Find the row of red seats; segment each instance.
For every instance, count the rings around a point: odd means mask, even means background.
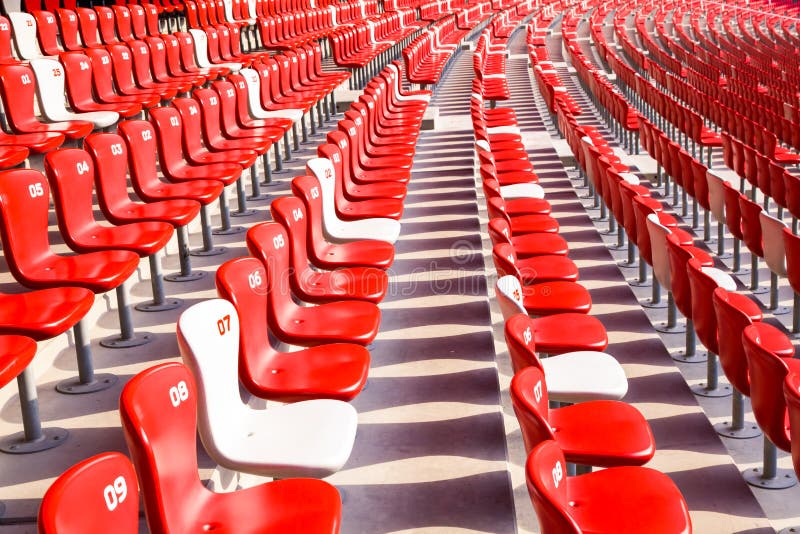
[[[376,20],[368,20],[355,23],[343,28],[338,28],[328,36],[333,59],[337,65],[359,70],[354,75],[354,81],[360,87],[368,80],[390,60],[396,56],[399,49],[404,48],[407,43],[420,29],[420,25],[415,22],[407,24],[398,12],[392,12]]]
[[[592,302],[584,288],[584,302],[579,303],[576,265],[567,258],[566,242],[557,235],[557,226],[526,154],[512,108],[484,109],[480,94],[480,80],[473,82],[472,113],[481,176],[489,213],[489,232],[494,244],[493,257],[498,273],[497,294],[506,322],[506,338],[515,374],[511,386],[511,396],[529,458],[526,470],[529,490],[543,532],[580,531],[588,527],[613,532],[640,531],[645,524],[656,525],[665,532],[685,532],[691,529],[686,503],[673,483],[664,475],[652,470],[613,469],[619,466],[640,466],[651,459],[655,451],[655,441],[645,418],[634,408],[617,400],[628,390],[623,371],[612,357],[601,352],[607,345],[606,331],[597,319],[581,314],[589,312]],[[608,468],[598,473],[569,477],[567,462]],[[548,392],[552,389],[558,400],[578,403],[574,406],[550,409]],[[580,381],[579,368],[593,375],[593,381]],[[650,504],[645,512],[636,504],[642,498]],[[565,505],[566,500],[580,504],[580,512]],[[541,361],[535,351],[556,355]],[[655,504],[650,490],[659,496]]]
[[[332,5],[326,8],[311,9],[296,13],[282,13],[267,17],[259,17],[258,22],[263,44],[269,48],[289,48],[298,43],[302,43],[330,36],[338,28],[346,28],[360,21],[369,20],[377,22],[387,18],[392,18],[398,13],[378,13],[377,3],[367,2],[358,2],[350,4]]]
[[[492,30],[488,28],[483,31],[478,39],[473,55],[473,73],[480,81],[484,99],[491,101],[506,100],[510,97],[506,76],[506,39],[493,39]]]
[[[710,120],[726,129],[735,130],[741,121],[731,120],[723,121],[731,114],[745,114],[749,120],[760,123],[770,136],[776,135],[790,145],[798,146],[797,127],[793,127],[791,119],[785,118],[785,108],[782,102],[776,102],[769,108],[765,108],[758,104],[763,98],[756,82],[748,92],[741,80],[730,76],[718,82],[701,83],[701,89],[720,102],[711,102],[699,95],[684,82],[673,76],[667,77],[662,75],[660,82],[674,92],[673,86],[677,85],[684,91],[675,94],[695,107],[702,106],[704,113]],[[693,84],[697,83],[697,73],[690,69],[683,69],[680,74],[686,73]],[[686,59],[691,60],[692,66],[700,68],[703,60],[687,54]],[[752,135],[748,136],[746,132],[741,132],[736,135],[749,143],[753,143]],[[787,154],[785,149],[778,147],[776,157],[791,156],[797,158],[792,154]],[[721,103],[728,107],[727,113],[717,114]],[[763,147],[770,154],[775,153],[775,148]],[[648,65],[648,71],[654,67],[651,61]],[[738,88],[738,91],[730,91],[727,87]]]
[[[669,290],[669,319],[662,331],[679,331],[673,306],[687,318],[687,347],[681,358],[694,356],[694,332],[709,350],[707,383],[695,389],[695,393],[707,396],[721,396],[728,393],[718,384],[715,357],[718,353],[724,371],[734,387],[733,407],[734,421],[731,425],[718,425],[718,433],[741,438],[754,436],[743,419],[743,395],[752,395],[757,420],[770,439],[775,439],[775,431],[770,428],[772,419],[783,419],[780,403],[763,406],[769,396],[759,389],[753,394],[751,385],[740,378],[747,375],[748,361],[755,367],[749,372],[751,384],[760,363],[744,357],[738,337],[746,325],[723,336],[718,324],[732,325],[736,310],[751,322],[761,320],[761,312],[750,299],[734,294],[737,286],[730,276],[712,267],[713,259],[704,251],[692,246],[691,236],[671,225],[674,220],[665,216],[663,206],[641,194],[634,201],[636,225],[630,224],[625,213],[626,197],[633,197],[630,185],[613,194],[614,180],[606,180],[595,184],[612,192],[606,200],[612,208],[617,201],[623,205],[618,216],[630,239],[638,244],[641,259],[652,265],[654,274],[653,288],[662,285]],[[695,211],[698,202],[727,225],[738,251],[738,241],[744,241],[752,253],[752,273],[758,272],[758,258],[765,258],[772,273],[773,294],[769,309],[777,314],[777,276],[789,274],[792,281],[791,268],[800,269],[792,264],[800,241],[781,220],[771,217],[752,200],[746,198],[727,182],[718,178],[643,118],[642,143],[674,177],[683,182],[684,190],[695,198]],[[744,474],[749,483],[763,487],[783,487],[796,483],[776,472],[776,457],[773,442],[765,441],[764,469],[753,472]],[[793,347],[788,341],[769,345],[782,357],[793,355]],[[781,382],[786,372],[774,374],[771,379]],[[751,290],[758,286],[756,273],[751,283]],[[654,288],[652,303],[656,303],[658,295]],[[739,269],[737,260],[733,270]],[[688,203],[684,198],[684,211]]]
[[[277,143],[310,107],[341,82],[341,76],[311,71],[304,73],[302,93],[273,93],[281,102],[272,99],[269,66],[260,62],[254,68],[213,83],[214,89],[197,89],[194,99],[174,99],[172,107],[151,108],[152,123],[130,120],[119,125],[126,144],[116,136],[90,137],[87,147],[102,152],[92,160],[82,151],[58,151],[47,156],[48,178],[57,179],[62,170],[83,187],[74,191],[81,199],[69,196],[70,191],[53,182],[59,203],[59,223],[66,242],[85,254],[70,258],[53,255],[43,234],[20,242],[12,231],[6,232],[6,259],[16,277],[26,286],[60,291],[66,278],[83,293],[68,287],[62,298],[49,297],[51,302],[63,302],[58,306],[34,306],[36,293],[19,303],[31,315],[10,322],[42,339],[60,334],[75,324],[80,378],[58,386],[61,391],[74,393],[92,391],[113,385],[114,377],[94,375],[87,337],[78,320],[86,313],[93,300],[92,292],[104,292],[117,287],[122,336],[106,343],[113,347],[131,346],[149,340],[135,334],[123,284],[142,256],[150,256],[154,302],[138,306],[144,312],[173,308],[181,302],[166,298],[160,282],[160,263],[155,255],[173,232],[165,223],[177,229],[182,272],[168,277],[170,281],[194,280],[199,275],[190,269],[187,224],[200,212],[203,229],[203,247],[192,253],[200,255],[218,254],[224,250],[213,246],[208,204],[220,198],[223,234],[237,230],[230,225],[224,186],[239,184],[239,212],[246,211],[241,175],[244,168],[251,167],[255,197],[259,197],[255,161],[272,146],[279,166],[281,161]],[[22,65],[2,66],[4,97],[15,99],[8,118],[11,124],[34,133],[19,138],[46,152],[62,143],[65,134],[78,139],[90,133],[93,124],[75,121],[47,126],[33,120],[33,83],[30,69]],[[42,215],[46,224],[48,189],[37,171],[10,171],[22,175],[20,187],[45,210]],[[25,434],[12,445],[18,451],[59,443],[57,439],[43,442],[36,413],[27,413]],[[91,213],[91,177],[95,177],[101,208],[111,223],[125,225],[113,230],[100,230]],[[22,211],[3,210],[6,228],[19,226],[18,216],[30,217],[32,208],[10,192],[7,200]],[[140,110],[139,101],[155,96],[150,105],[159,102],[160,94],[139,92],[115,104]],[[146,204],[131,203],[124,188],[125,168],[129,158],[133,188]],[[225,71],[201,72],[186,73],[187,89]],[[97,260],[102,253],[88,251],[97,246],[109,248],[109,259]],[[37,314],[50,310],[65,315],[57,321]],[[158,179],[156,156],[163,175],[173,182],[168,185]],[[74,70],[91,76],[92,64],[88,70],[74,62]],[[82,210],[65,210],[63,202],[72,202]],[[90,49],[88,54],[107,54],[104,49]],[[88,77],[83,93],[93,93]],[[34,234],[42,228],[25,223]],[[76,53],[75,61],[86,61],[87,57]],[[61,276],[64,268],[72,273],[70,277]],[[110,71],[103,75],[108,83],[112,77]],[[30,109],[19,104],[29,99]],[[119,250],[127,242],[130,250]],[[270,170],[265,157],[265,173]]]
[[[447,16],[429,27],[423,34],[412,41],[402,52],[409,82],[424,86],[436,84],[444,73],[449,63],[460,47],[460,42],[469,31],[458,29],[455,16]]]
[[[351,222],[340,221],[332,211],[333,183],[348,160],[374,176],[369,186],[403,188],[411,171],[395,172],[399,151],[410,164],[428,94],[401,91],[398,67],[393,64],[378,76],[329,140],[337,143],[319,147],[322,157],[308,162],[309,173],[321,173],[321,180],[309,175],[292,180],[293,196],[276,199],[270,206],[275,222],[258,224],[248,232],[246,242],[253,257],[228,261],[217,272],[217,291],[232,304],[219,300],[206,301],[187,310],[178,322],[179,345],[188,368],[176,363],[160,365],[137,375],[123,390],[120,409],[127,441],[142,484],[148,523],[152,530],[199,530],[210,524],[237,529],[278,528],[308,532],[338,532],[342,505],[335,488],[323,482],[298,479],[282,480],[226,494],[211,493],[198,483],[194,441],[197,428],[211,457],[235,470],[290,478],[310,469],[310,455],[293,469],[284,460],[278,472],[258,448],[238,449],[236,458],[227,455],[234,409],[218,411],[226,420],[217,420],[215,413],[224,403],[222,388],[241,405],[231,372],[240,360],[238,380],[259,397],[293,403],[281,409],[289,413],[292,428],[310,423],[315,429],[315,442],[326,441],[340,452],[330,456],[329,465],[317,467],[306,476],[325,476],[343,464],[355,434],[355,411],[345,404],[335,416],[332,403],[352,399],[364,386],[369,365],[369,352],[364,348],[376,335],[380,313],[375,305],[387,291],[386,269],[392,262],[399,224],[390,218],[392,233],[384,233],[380,219],[350,213]],[[59,533],[65,525],[80,525],[81,532],[104,532],[112,523],[117,531],[136,531],[137,490],[133,468],[122,455],[108,454],[87,460],[63,475],[46,494],[40,513],[40,530]],[[73,502],[95,484],[100,488],[112,482],[111,491],[92,514],[74,515]],[[287,354],[270,347],[269,336],[307,348]],[[372,159],[352,160],[362,154],[347,150],[349,138],[360,148],[363,141]],[[301,411],[310,410],[309,399],[325,399],[313,421]],[[342,239],[342,229],[349,227],[350,236],[337,243],[326,242],[322,231]],[[346,416],[353,422],[346,435],[338,423]],[[185,506],[185,502],[204,503],[202,511]],[[298,307],[291,295],[315,305]],[[294,448],[320,448],[319,444],[299,443]],[[375,239],[353,239],[363,233],[375,235]],[[324,438],[333,432],[341,438],[333,442]],[[279,377],[270,371],[274,365],[283,369]],[[356,128],[355,139],[346,137]],[[244,441],[245,433],[233,434]]]

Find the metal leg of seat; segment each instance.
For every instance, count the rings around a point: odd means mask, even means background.
[[[164,311],[174,309],[180,307],[183,301],[176,298],[166,299],[163,283],[163,276],[161,264],[157,252],[149,256],[149,260],[153,300],[149,302],[137,304],[134,308],[139,311],[150,312]]]
[[[212,230],[213,235],[227,235],[239,233],[244,231],[244,228],[237,226],[231,226],[230,217],[230,212],[228,204],[227,190],[224,188],[219,199],[221,224],[220,228]]]
[[[648,265],[640,253],[639,256],[639,274],[638,279],[629,282],[631,286],[640,287],[648,287],[651,283],[648,279]]]
[[[247,200],[244,182],[244,177],[242,174],[236,182],[237,196],[237,210],[229,214],[234,217],[240,217],[249,216],[255,214],[255,210],[248,209],[246,200]],[[257,166],[255,162],[250,168],[250,172],[251,182],[258,183],[257,170]]]
[[[300,148],[300,142],[297,129],[297,123],[292,124],[293,149],[298,152]],[[284,161],[291,161],[291,152],[287,149]],[[302,123],[302,117],[301,120]]]
[[[153,340],[151,334],[137,334],[134,330],[131,307],[128,301],[128,296],[124,283],[116,287],[116,291],[120,329],[120,335],[116,337],[103,340],[100,342],[101,346],[109,348],[129,348],[144,345]]]
[[[730,422],[726,421],[714,425],[716,432],[721,436],[738,439],[748,439],[760,436],[762,434],[756,423],[752,422],[745,422],[744,395],[734,388],[732,395],[732,417]]]
[[[306,115],[307,115],[310,129],[310,135],[316,135],[316,126],[314,118],[314,109],[312,105],[312,109],[311,107]],[[304,139],[305,143],[306,139]]]
[[[770,272],[770,303],[768,309],[773,315],[784,315],[790,313],[791,309],[790,308],[779,305],[779,278],[777,274],[773,272]]]
[[[724,231],[725,229],[723,221],[717,221],[717,257],[724,259],[732,257],[730,253],[725,252],[725,246]]]
[[[667,322],[660,324],[655,327],[656,331],[663,333],[681,333],[685,332],[685,326],[682,324],[678,324],[677,319],[677,311],[676,306],[672,292],[668,290],[667,297]]]
[[[284,171],[283,164],[283,159],[280,152],[280,143],[275,143],[277,144],[273,145],[275,166],[275,172],[279,173]],[[284,134],[283,141],[286,148],[289,149],[288,132]]]
[[[262,156],[262,163],[264,170],[264,181],[260,182],[260,185],[268,186],[275,185],[272,178],[272,169],[270,163],[269,156],[268,152]],[[269,196],[266,194],[262,194],[262,198],[266,198]],[[259,192],[260,194],[260,187]]]
[[[258,162],[256,161],[251,168],[250,179],[251,177],[251,190],[252,192],[250,196],[246,196],[246,200],[252,201],[263,200],[267,198],[267,195],[261,193],[260,183],[257,170]],[[264,174],[266,178],[269,165],[267,151],[262,156],[262,163],[264,167]],[[254,212],[256,210],[250,210]]]
[[[758,264],[759,257],[755,254],[751,252],[751,277],[750,290],[756,294],[761,294],[766,293],[770,290],[765,287],[760,287],[759,284],[760,280],[759,275],[759,262]]]
[[[765,489],[783,489],[791,487],[797,484],[797,478],[793,470],[789,469],[778,469],[777,464],[777,449],[774,444],[770,442],[766,435],[763,438],[763,467],[750,469],[744,472],[743,476],[746,482],[753,486]]]
[[[717,355],[710,351],[708,351],[707,362],[707,377],[705,383],[700,383],[691,387],[692,390],[695,395],[706,397],[724,397],[732,394],[732,389],[730,385],[725,384],[719,385],[718,359]]]
[[[628,268],[634,268],[638,266],[636,258],[636,249],[635,245],[631,239],[627,237],[627,258],[625,261],[616,263],[619,267]]]
[[[73,330],[78,370],[78,376],[59,382],[56,387],[57,392],[68,394],[81,394],[104,390],[114,385],[118,379],[114,374],[95,374],[92,360],[91,347],[83,319],[73,326]]]
[[[652,280],[652,285],[651,298],[648,300],[641,303],[643,307],[650,308],[663,308],[667,305],[662,301],[661,296],[661,286],[657,279],[656,280],[655,275]]]
[[[741,247],[741,242],[734,237],[733,242],[734,242],[733,253],[733,266],[731,272],[738,274],[748,274],[749,270],[741,267],[741,255],[740,251]]]
[[[685,333],[686,337],[686,346],[685,350],[675,353],[671,355],[672,359],[678,361],[686,363],[701,363],[707,361],[707,353],[703,351],[701,352],[697,352],[696,343],[696,336],[692,320],[687,319],[686,324],[686,329]]]
[[[28,366],[17,378],[23,426],[23,431],[0,440],[0,451],[12,454],[26,454],[51,449],[64,443],[69,435],[68,431],[62,428],[54,427],[43,429],[40,420],[38,399],[35,380],[32,372]],[[2,515],[2,508],[0,508],[0,515]]]
[[[203,243],[203,248],[193,250],[189,253],[194,256],[212,256],[222,254],[226,252],[226,247],[214,247],[213,240],[213,234],[210,217],[207,204],[201,207],[201,223]]]
[[[179,256],[180,268],[180,272],[166,275],[163,278],[168,281],[173,282],[186,282],[196,280],[205,276],[205,271],[192,271],[190,256],[190,252],[188,244],[188,230],[186,226],[182,226],[176,229],[177,235]]]

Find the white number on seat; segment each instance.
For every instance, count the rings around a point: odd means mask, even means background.
[[[173,116],[171,117],[170,118],[170,122],[171,126],[175,127],[179,126],[179,121],[177,117]]]
[[[152,140],[152,134],[151,130],[144,130],[140,133],[143,141],[148,141]]]
[[[184,401],[188,399],[188,388],[185,381],[180,381],[176,386],[172,386],[169,390],[169,394],[171,402],[173,407],[177,407]]]
[[[20,80],[23,85],[28,85],[32,83],[31,80],[30,76],[27,74],[23,74],[20,76]]]
[[[198,110],[196,106],[190,106],[189,109],[189,114],[192,115],[196,115],[198,112]]]
[[[44,192],[43,190],[43,186],[41,182],[37,182],[37,183],[28,185],[28,188],[31,198],[35,198],[43,196]]]
[[[101,59],[101,63],[104,65],[108,65],[110,61],[109,57],[107,56],[103,56]]]
[[[89,70],[89,63],[86,61],[81,61],[79,65],[80,66],[80,70],[84,71],[85,70]]]
[[[532,339],[532,335],[531,328],[527,327],[525,331],[523,333],[523,338],[526,345],[529,345]]]
[[[335,153],[332,155],[332,159],[334,163],[340,163],[341,161],[341,159],[340,154],[336,153]]]
[[[312,199],[316,199],[319,198],[319,191],[318,187],[313,187],[310,192],[311,194]]]
[[[230,331],[230,315],[226,315],[217,321],[217,326],[219,333],[221,336]]]
[[[125,478],[123,476],[119,476],[114,480],[113,484],[110,484],[105,487],[103,492],[106,505],[109,511],[114,511],[120,503],[124,502],[127,496],[127,486]]]
[[[554,484],[557,489],[559,485],[563,478],[563,469],[559,460],[555,465],[552,470],[552,475]]]
[[[535,399],[537,403],[541,401],[543,393],[542,384],[541,380],[539,380],[536,384],[533,389]]]
[[[215,106],[218,104],[218,100],[217,97],[210,97],[209,99],[210,105]]]
[[[235,93],[233,89],[227,89],[226,92],[228,98],[233,98],[235,95]]]
[[[110,146],[110,150],[112,155],[117,156],[121,155],[123,152],[121,143],[115,143]]]
[[[248,277],[248,283],[251,289],[254,289],[258,287],[262,284],[262,279],[260,270],[254,270]]]
[[[87,161],[76,162],[76,169],[79,175],[82,175],[88,172],[89,172],[89,166]]]
[[[295,222],[300,220],[304,218],[303,217],[302,210],[299,208],[297,208],[292,210],[293,216]]]
[[[275,249],[277,250],[282,248],[285,246],[285,242],[284,238],[282,234],[279,234],[273,237],[273,244]]]

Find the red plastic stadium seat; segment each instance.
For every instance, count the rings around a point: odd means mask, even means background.
[[[791,448],[793,464],[796,476],[800,476],[800,374],[793,373],[789,373],[786,378],[783,385],[784,395],[786,400],[789,422]]]
[[[52,132],[61,133],[71,139],[79,139],[85,137],[93,130],[94,126],[91,122],[83,121],[67,121],[51,123],[43,123],[34,115],[35,77],[31,67],[21,65],[0,65],[0,94],[9,124],[16,134]]]
[[[387,269],[392,263],[394,258],[394,246],[390,243],[380,240],[357,240],[330,242],[326,238],[323,225],[323,206],[318,184],[314,178],[308,177],[297,177],[292,182],[292,191],[302,203],[307,222],[308,232],[307,242],[308,250],[308,255],[312,263],[324,269],[334,269],[345,266],[369,266]],[[277,210],[273,216],[278,220],[291,214],[283,215],[281,211]]]
[[[544,441],[535,447],[528,457],[526,468],[527,487],[543,534],[578,534],[586,532],[609,534],[638,534],[644,531],[653,534],[691,534],[692,528],[687,505],[675,484],[664,474],[649,468],[630,466],[616,467],[568,478],[564,456],[556,441]]]
[[[791,341],[779,330],[770,324],[758,322],[746,327],[743,332],[742,341],[747,358],[750,380],[750,393],[753,412],[760,428],[764,433],[764,448],[763,469],[751,469],[744,473],[745,480],[750,484],[759,487],[774,489],[786,488],[798,484],[794,473],[777,469],[777,448],[786,451],[791,451],[786,399],[783,393],[783,384],[787,375],[800,373],[800,360],[790,357],[783,357],[773,347],[786,348],[791,347]]]
[[[20,335],[14,335],[4,334],[0,336],[0,388],[2,388],[22,373],[32,361],[37,349],[35,341],[28,337]]]
[[[240,343],[239,377],[247,389],[256,396],[281,402],[296,402],[309,399],[324,398],[351,400],[359,393],[366,383],[370,361],[369,351],[361,345],[350,343],[333,343],[287,352],[277,351],[270,342],[268,331],[267,277],[263,263],[256,258],[246,257],[228,261],[219,268],[216,275],[217,294],[233,303],[239,313],[241,330]]]
[[[113,531],[120,534],[136,534],[139,529],[139,499],[136,473],[129,459],[119,452],[107,452],[89,458],[71,467],[57,478],[44,495],[38,517],[38,534],[101,534]]]
[[[284,210],[293,214],[289,217],[276,219],[286,229],[291,269],[290,279],[292,292],[303,301],[317,303],[353,299],[379,303],[386,294],[388,286],[388,275],[381,269],[373,267],[353,266],[343,266],[333,270],[323,270],[311,266],[307,255],[306,226],[302,208],[291,208],[287,206]],[[295,197],[282,197],[272,201],[270,208],[273,212],[280,209],[285,200],[292,207],[300,203]],[[259,251],[251,249],[251,253],[263,261],[266,259],[265,250],[272,244],[262,243]]]
[[[87,288],[96,293],[103,293],[120,286],[136,269],[140,260],[135,253],[123,250],[112,250],[92,252],[68,256],[54,254],[50,249],[48,234],[49,187],[43,175],[38,170],[7,170],[0,181],[0,211],[3,219],[1,229],[6,260],[12,273],[22,284],[32,288],[45,288],[66,286]]]
[[[578,351],[603,351],[608,345],[608,339],[606,331],[601,322],[596,318],[581,314],[559,314],[551,316],[538,318],[531,318],[522,313],[509,318],[524,324],[516,325],[520,328],[527,322],[523,331],[529,327],[538,352],[545,354],[560,354]]]
[[[265,260],[268,293],[270,328],[278,338],[297,345],[310,346],[326,343],[345,342],[365,344],[370,344],[377,334],[380,318],[380,311],[375,304],[363,301],[336,301],[309,307],[298,306],[293,300],[292,295],[285,289],[290,287],[289,276],[290,264],[286,231],[278,223],[262,223],[251,228],[247,234],[247,246],[253,253],[263,250],[259,255]]]
[[[514,411],[519,422],[527,453],[540,443],[549,440],[556,440],[568,462],[589,466],[608,467],[628,465],[644,465],[655,455],[655,439],[645,418],[636,408],[624,402],[611,400],[588,401],[565,407],[550,409],[548,391],[544,373],[538,367],[530,366],[515,374],[511,382],[510,393]]]
[[[188,369],[180,363],[167,363],[149,369],[136,376],[127,383],[121,394],[120,409],[124,433],[142,488],[148,525],[151,532],[200,532],[214,530],[251,534],[267,532],[302,532],[312,534],[336,534],[340,528],[341,502],[337,489],[325,482],[309,479],[291,479],[276,481],[229,493],[216,493],[206,488],[199,479],[196,449],[197,423],[197,400],[194,380]]]

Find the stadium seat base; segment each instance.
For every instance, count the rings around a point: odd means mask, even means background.
[[[42,429],[42,438],[26,442],[24,432],[20,432],[13,435],[0,441],[0,451],[10,454],[26,454],[38,452],[58,447],[66,441],[69,434],[67,430],[56,427]],[[0,515],[2,515],[2,508],[0,508]]]

